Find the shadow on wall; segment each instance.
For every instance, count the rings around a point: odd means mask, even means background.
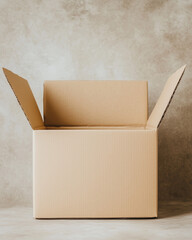
[[[184,215],[192,213],[192,202],[160,202],[159,205],[159,217],[157,218],[161,219],[164,218],[175,217],[180,215]]]
[[[159,199],[164,201],[169,200],[192,200],[192,175],[191,171],[192,167],[192,129],[188,129],[188,131],[186,131],[187,126],[190,126],[192,119],[192,105],[187,102],[185,106],[183,102],[179,103],[179,99],[184,93],[183,89],[181,96],[177,96],[176,99],[175,108],[170,107],[168,113],[159,129],[159,171]],[[192,205],[191,208],[192,211]]]

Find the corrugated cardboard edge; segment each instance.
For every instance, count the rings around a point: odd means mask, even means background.
[[[10,86],[15,96],[29,123],[33,130],[38,129],[43,127],[44,125],[39,109],[33,94],[31,89],[29,85],[27,80],[15,74],[9,70],[5,68],[3,68],[3,71]],[[20,95],[20,92],[18,91],[19,87],[19,85],[21,85],[21,81],[23,84],[22,84],[25,88],[26,92],[28,92],[27,98],[25,98],[25,96]],[[25,101],[28,101],[30,98],[30,102],[28,106],[27,107]],[[15,87],[13,83],[14,80],[16,84]],[[30,116],[34,116],[35,114],[35,118]],[[17,79],[18,81],[18,83],[16,83]],[[25,84],[26,86],[23,85]],[[17,88],[18,86],[18,90]]]
[[[187,65],[185,65],[180,68],[173,74],[170,77],[167,81],[165,86],[154,108],[147,122],[146,128],[147,127],[158,128],[163,119],[168,108],[170,104],[176,90],[181,80],[185,70],[186,66]]]

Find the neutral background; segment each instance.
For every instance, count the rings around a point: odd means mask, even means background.
[[[0,0],[0,65],[8,68],[29,80],[32,89],[42,112],[42,88],[44,80],[53,79],[108,79],[149,80],[149,95],[150,113],[169,75],[184,64],[188,65],[183,79],[163,121],[159,129],[159,200],[192,200],[192,66],[192,1],[178,0],[165,1],[151,0],[55,0]],[[0,200],[0,205],[31,205],[32,201],[32,131],[13,94],[9,87],[1,70],[0,71]]]

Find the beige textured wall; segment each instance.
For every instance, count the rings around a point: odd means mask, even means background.
[[[159,199],[166,200],[192,199],[192,107],[192,66],[191,62],[192,56],[192,24],[191,20],[192,10],[192,1],[180,0],[161,1],[157,0],[131,0],[43,0],[0,0],[0,64],[28,79],[34,92],[39,105],[42,111],[42,84],[45,79],[141,79],[149,80],[149,92],[150,112],[169,75],[186,62],[188,66],[184,78],[176,94],[159,130]],[[0,200],[0,204],[32,204],[32,132],[3,75],[0,70]]]

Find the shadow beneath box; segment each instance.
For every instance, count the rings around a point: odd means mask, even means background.
[[[37,220],[79,220],[83,221],[88,220],[111,220],[109,221],[116,220],[143,220],[162,219],[175,217],[190,214],[192,214],[192,201],[175,201],[161,202],[160,200],[158,210],[158,217],[150,218],[34,218]]]
[[[185,202],[184,201],[180,202],[175,202],[171,201],[173,202],[159,202],[158,217],[160,219],[165,218],[174,217],[182,215],[184,215],[192,213],[192,200],[190,203],[189,201]]]

